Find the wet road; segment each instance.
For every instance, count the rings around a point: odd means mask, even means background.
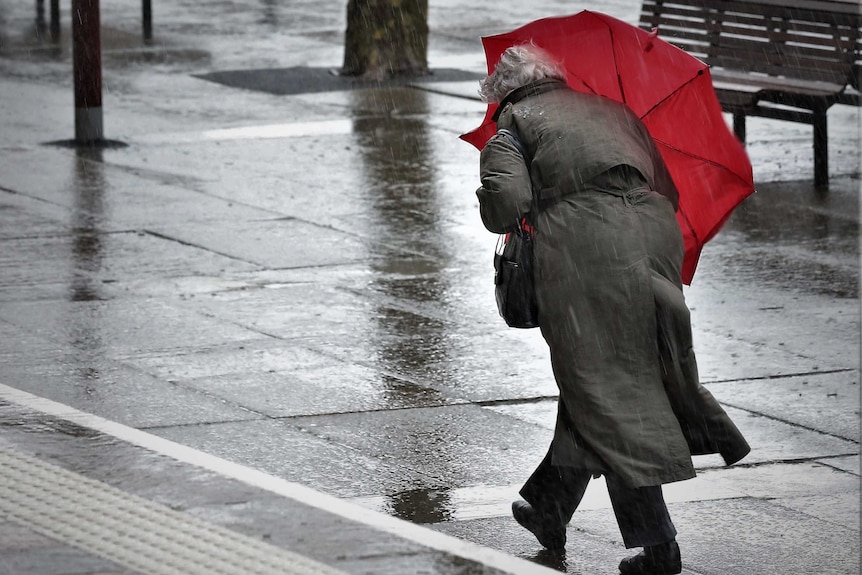
[[[467,97],[474,89],[469,81],[280,96],[256,89],[225,86],[195,77],[215,71],[340,65],[343,3],[230,2],[157,6],[155,44],[141,45],[136,1],[105,5],[105,133],[127,147],[79,151],[41,144],[70,137],[71,89],[66,46],[28,40],[31,14],[22,6],[3,7],[0,29],[2,116],[0,191],[0,353],[1,382],[400,517],[538,561],[547,560],[508,517],[508,505],[550,441],[557,392],[539,333],[506,329],[493,307],[491,256],[495,239],[480,226],[475,195],[478,153],[456,137],[480,121],[483,106]],[[702,378],[756,447],[740,468],[723,470],[714,458],[699,458],[700,479],[669,488],[668,496],[693,572],[752,573],[752,563],[730,565],[706,551],[720,544],[728,556],[763,555],[779,562],[789,543],[775,543],[770,524],[797,521],[786,541],[802,541],[823,554],[799,558],[792,568],[817,566],[827,552],[843,566],[858,566],[859,390],[859,114],[840,106],[830,113],[831,193],[819,196],[811,189],[809,127],[750,119],[749,147],[759,188],[706,249],[688,297]],[[431,66],[481,73],[483,60],[475,38],[532,19],[539,7],[510,6],[488,17],[486,7],[431,2]],[[557,567],[573,573],[610,573],[624,552],[599,482],[569,529],[584,550]],[[725,535],[740,514],[749,518],[750,539],[739,541]],[[606,11],[632,21],[637,4],[608,2]],[[542,1],[542,14],[574,12],[581,6]],[[836,492],[845,496],[840,510],[816,499]]]

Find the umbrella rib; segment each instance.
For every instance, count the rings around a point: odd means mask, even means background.
[[[692,77],[684,83],[679,86],[673,91],[656,103],[648,110],[640,116],[641,120],[645,118],[653,111],[661,105],[667,100],[683,89],[686,86],[694,81],[704,73],[702,69],[697,72],[696,76]]]
[[[617,60],[617,55],[616,51],[613,47],[615,47],[614,38],[614,33],[612,28],[608,25],[608,29],[610,37],[610,43],[612,48],[612,52],[614,61],[614,67],[620,92],[621,99],[622,103],[628,105],[627,102],[621,76],[619,72],[619,66]]]
[[[725,166],[713,160],[685,151],[662,140],[653,137],[654,141],[674,151],[718,168],[729,173],[743,184],[747,184],[747,180]]]
[[[703,245],[694,227],[685,212],[681,210],[679,212],[682,216],[689,229],[689,230],[695,241],[698,246]]]
[[[575,76],[583,85],[595,95],[599,95],[597,91],[591,86],[586,82],[579,77]]]

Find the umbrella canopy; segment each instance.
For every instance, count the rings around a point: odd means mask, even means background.
[[[553,56],[566,70],[568,86],[577,91],[596,94],[624,103],[641,118],[657,144],[680,194],[677,218],[684,237],[685,255],[682,272],[683,283],[690,284],[704,244],[716,234],[736,206],[754,191],[752,168],[743,146],[728,127],[715,93],[708,65],[657,37],[657,31],[647,32],[617,19],[596,12],[584,11],[575,15],[537,20],[510,32],[482,38],[490,75],[508,47],[532,42]],[[482,125],[460,137],[481,150],[497,129],[492,118],[498,104],[490,104]]]

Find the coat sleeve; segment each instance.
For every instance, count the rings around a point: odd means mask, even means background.
[[[523,216],[529,211],[532,198],[532,191],[530,177],[525,161],[513,143],[505,135],[497,134],[491,138],[483,149],[480,156],[480,172],[481,186],[476,192],[479,200],[481,220],[488,230],[495,233],[506,233],[515,229]]]

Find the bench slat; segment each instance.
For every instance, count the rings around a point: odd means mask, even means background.
[[[774,65],[784,65],[794,68],[808,68],[833,65],[846,71],[851,65],[853,61],[853,51],[842,51],[808,47],[776,42],[764,41],[752,41],[723,37],[720,44],[710,46],[711,59],[717,60],[723,58],[743,60],[750,58],[765,59]]]
[[[751,91],[750,87],[756,86],[761,89],[774,90],[785,90],[795,93],[826,97],[836,95],[844,90],[846,84],[811,81],[806,81],[796,78],[754,77],[745,73],[722,69],[711,69],[711,75],[715,84],[723,83],[728,84],[735,84],[748,87],[744,91]]]
[[[825,74],[836,79],[845,78],[852,74],[846,62],[828,56],[822,57],[807,55],[797,52],[794,58],[787,59],[787,52],[774,53],[774,46],[753,46],[742,50],[738,49],[730,50],[711,47],[700,38],[692,37],[688,35],[684,38],[665,38],[672,44],[712,66],[716,66],[777,75],[800,75],[817,78]]]
[[[857,0],[793,0],[792,7],[801,10],[805,10],[858,17],[859,13],[859,6]],[[657,5],[668,6],[672,5],[696,7],[714,7],[716,4],[715,0],[643,0],[642,5]],[[769,9],[773,7],[788,8],[788,0],[735,0],[736,5],[747,5],[756,11]],[[731,0],[721,0],[723,5],[730,4]]]
[[[671,42],[685,41],[690,44],[701,44],[705,47],[712,46],[717,51],[738,51],[747,55],[763,50],[778,54],[784,54],[787,59],[810,58],[818,61],[829,60],[847,65],[857,57],[853,42],[838,38],[823,39],[818,43],[812,42],[812,39],[784,33],[774,33],[768,36],[743,36],[734,32],[717,35],[694,31],[665,28],[663,32],[660,27],[660,37]]]
[[[775,17],[786,19],[796,19],[809,22],[820,22],[831,25],[857,27],[859,20],[859,8],[851,3],[843,2],[817,2],[794,0],[792,4],[788,4],[787,0],[777,0],[773,2],[766,0],[749,1],[743,0],[689,0],[681,1],[645,0],[642,5],[642,13],[677,13],[683,10],[693,14],[701,13],[730,12],[742,15],[747,14],[754,18]]]
[[[724,15],[721,24],[708,26],[710,30],[720,29],[726,32],[730,32],[753,36],[760,36],[764,35],[804,39],[813,43],[829,43],[836,40],[842,43],[851,43],[858,35],[858,31],[850,27],[831,26],[823,24],[813,24],[791,19],[766,19],[754,20],[738,18],[730,15]]]
[[[844,28],[809,25],[796,21],[772,21],[760,20],[756,22],[729,17],[719,22],[663,15],[642,19],[642,28],[649,30],[657,27],[661,36],[675,36],[679,33],[699,33],[704,35],[715,34],[723,32],[753,38],[770,37],[773,41],[786,42],[796,42],[818,46],[839,46],[845,50],[853,50],[859,35],[858,31],[848,27]]]

